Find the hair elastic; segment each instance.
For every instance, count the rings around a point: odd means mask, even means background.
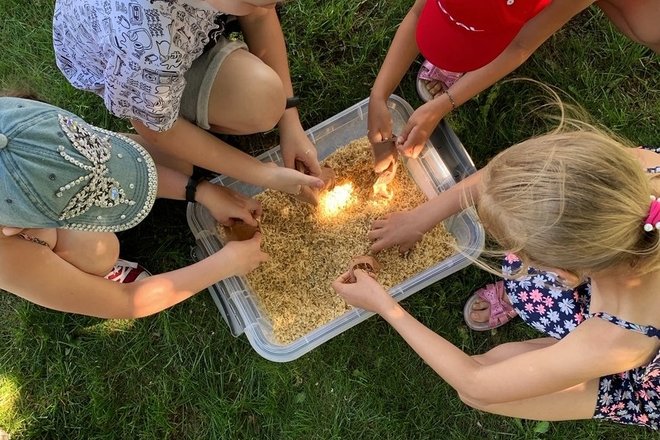
[[[654,228],[660,230],[660,200],[655,197],[657,196],[650,195],[651,201],[648,215],[645,221],[644,228],[645,231],[649,232],[653,231]]]

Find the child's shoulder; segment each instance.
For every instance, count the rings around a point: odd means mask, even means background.
[[[660,168],[660,147],[643,146],[641,147],[627,150],[637,158],[644,169]]]

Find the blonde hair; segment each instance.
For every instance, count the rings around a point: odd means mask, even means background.
[[[650,179],[625,142],[598,128],[578,120],[566,118],[562,107],[561,123],[554,132],[521,142],[498,154],[483,170],[482,189],[477,205],[478,214],[487,230],[504,250],[515,253],[526,263],[541,267],[562,269],[573,274],[580,279],[587,274],[617,267],[630,267],[635,274],[644,274],[660,268],[660,233],[656,229],[648,233],[642,228],[650,208],[650,195],[655,194]]]

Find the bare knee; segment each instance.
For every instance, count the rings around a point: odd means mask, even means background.
[[[253,72],[246,95],[246,101],[249,105],[244,123],[242,128],[245,134],[258,133],[267,131],[273,129],[278,123],[282,116],[285,109],[286,98],[280,78],[272,69],[262,63],[262,66]]]
[[[286,97],[281,79],[274,70],[250,53],[240,50],[231,54],[221,67],[213,85],[209,102],[208,115],[209,122],[214,130],[231,134],[249,134],[267,131],[275,127],[281,118],[285,109]]]
[[[628,0],[601,0],[596,3],[605,13],[620,31],[634,41],[650,48],[660,54],[660,28],[657,24],[660,17],[655,0],[651,0],[631,2]]]
[[[85,272],[96,275],[103,276],[109,273],[119,257],[119,241],[114,233],[104,232],[93,232],[69,231],[59,230],[57,246],[53,250],[60,257]]]

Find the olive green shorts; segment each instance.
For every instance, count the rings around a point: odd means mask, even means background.
[[[186,85],[182,97],[180,108],[180,115],[205,130],[210,130],[208,118],[208,108],[211,91],[216,77],[222,63],[226,60],[227,56],[236,50],[243,49],[247,49],[246,43],[238,40],[236,41],[229,40],[224,37],[220,37],[215,45],[193,61],[190,69],[185,73]]]

